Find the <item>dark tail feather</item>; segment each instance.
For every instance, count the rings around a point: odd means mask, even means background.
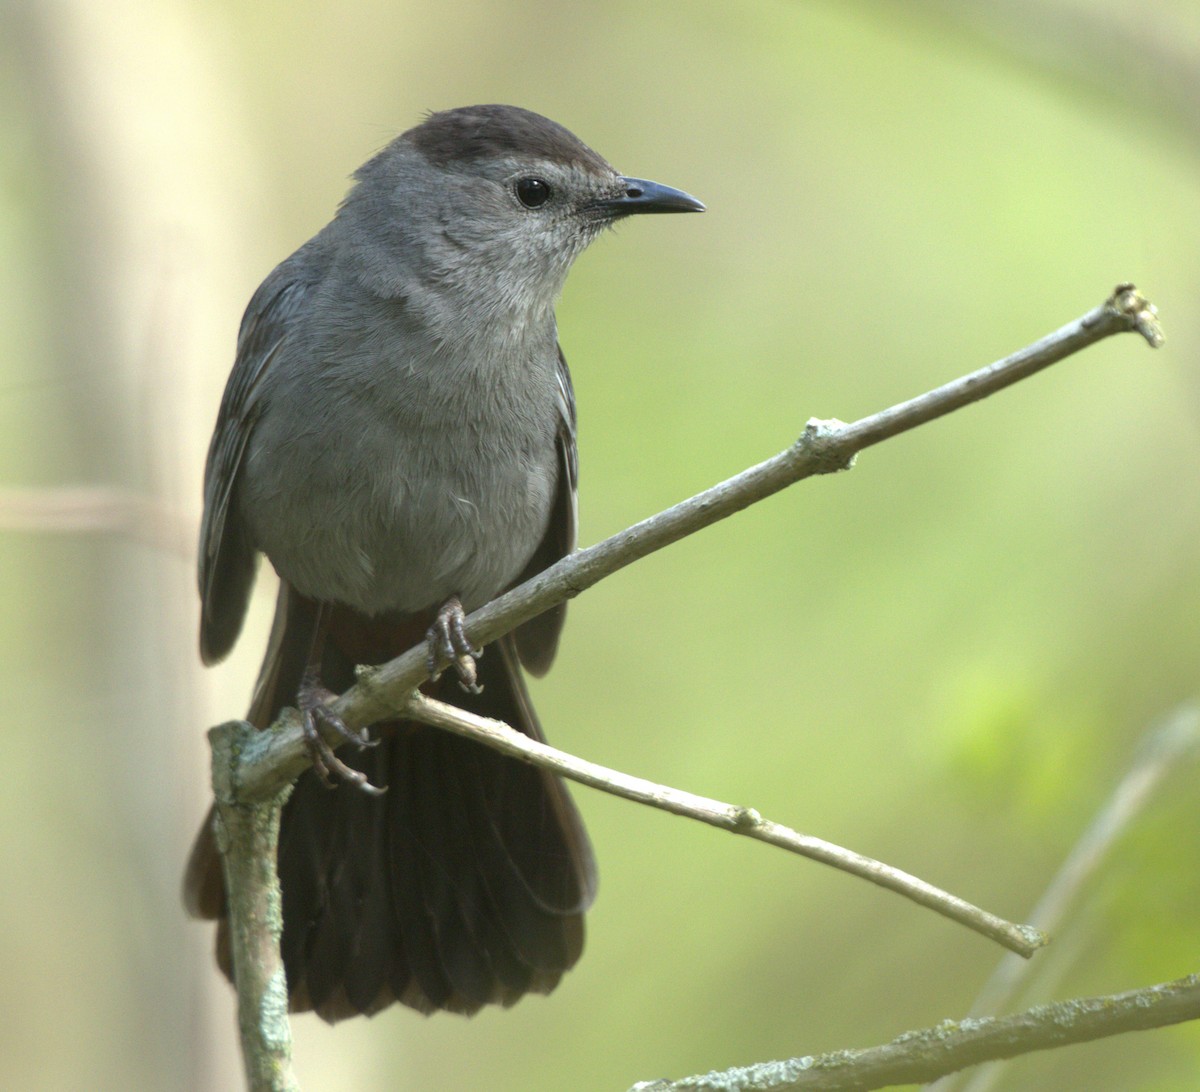
[[[309,771],[300,778],[283,814],[279,854],[284,916],[283,954],[294,1011],[312,1009],[329,1021],[378,1011],[395,1000],[428,1013],[439,1009],[471,1013],[488,1003],[512,1004],[528,991],[549,992],[579,957],[583,942],[583,916],[595,893],[595,866],[583,825],[562,783],[555,776],[429,726],[399,721],[377,726],[381,745],[360,753],[342,747],[338,756],[389,790],[377,799],[343,786],[330,792]],[[534,738],[543,738],[518,669],[513,641],[505,639],[490,647],[478,665],[483,692],[475,696],[446,686],[448,700],[479,715],[503,720]],[[311,604],[283,591],[269,661],[264,666],[254,706],[257,721],[293,700],[312,627]],[[224,914],[218,862],[206,824],[189,865],[189,907],[207,917]],[[334,643],[347,629],[339,618],[322,666],[326,684],[339,691],[352,683],[352,659],[366,662],[360,646],[347,658]],[[228,944],[222,917],[217,948]],[[377,636],[378,622],[363,626]],[[406,645],[380,653],[383,660]]]

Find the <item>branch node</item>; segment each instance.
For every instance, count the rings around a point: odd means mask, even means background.
[[[380,671],[379,665],[357,664],[354,667],[354,673],[357,684],[361,685],[363,689],[369,693],[374,693],[378,687],[378,678]]]
[[[354,664],[354,676],[355,680],[365,686],[369,691],[379,673],[379,664]]]
[[[844,441],[846,426],[845,422],[835,419],[810,418],[796,445],[799,451],[815,463],[811,471],[815,474],[834,473],[850,469],[855,462],[856,451],[848,450]]]
[[[733,829],[741,831],[755,830],[761,827],[764,821],[760,813],[754,807],[740,806],[734,806],[731,810],[731,820]]]
[[[363,695],[362,708],[355,711],[356,721],[359,725],[368,725],[378,720],[382,720],[406,707],[411,695],[417,693],[415,687],[406,694],[387,687],[383,665],[361,665],[355,665],[354,671],[356,682],[355,690]]]
[[[1151,348],[1159,348],[1165,343],[1165,335],[1158,318],[1157,308],[1137,290],[1133,283],[1123,283],[1116,286],[1112,294],[1106,302],[1106,309],[1123,320],[1128,328],[1141,334]]]

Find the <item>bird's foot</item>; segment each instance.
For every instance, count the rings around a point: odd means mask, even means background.
[[[451,597],[440,608],[426,635],[428,649],[427,664],[431,678],[436,680],[448,665],[455,669],[461,687],[471,693],[481,693],[482,687],[477,683],[476,659],[482,655],[482,649],[474,647],[465,630],[465,613],[458,597]]]
[[[331,789],[336,787],[335,774],[340,779],[371,795],[380,795],[387,790],[372,784],[366,774],[349,766],[340,760],[321,734],[320,724],[324,724],[345,742],[351,743],[360,749],[377,746],[378,740],[369,739],[364,730],[362,734],[351,731],[331,709],[330,704],[337,696],[322,686],[310,672],[306,671],[297,695],[297,703],[301,716],[304,739],[317,775],[325,786]]]

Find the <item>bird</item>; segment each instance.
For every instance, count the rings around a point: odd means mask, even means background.
[[[312,1011],[330,1023],[399,1003],[424,1013],[442,1010],[466,1014],[553,990],[583,952],[584,916],[596,893],[594,853],[573,800],[556,776],[435,728],[398,717],[370,726],[370,741],[346,730],[328,706],[355,681],[355,666],[380,664],[425,641],[431,669],[425,692],[544,740],[522,673],[542,676],[555,658],[566,605],[556,606],[480,651],[471,645],[464,616],[574,551],[577,535],[576,407],[570,374],[558,341],[554,308],[574,259],[605,229],[634,214],[703,211],[704,204],[678,189],[621,174],[566,128],[525,108],[489,103],[431,113],[364,163],[331,222],[272,271],[248,302],[208,453],[199,549],[200,653],[206,665],[226,657],[239,636],[261,555],[280,577],[274,621],[246,720],[262,730],[290,705],[300,709],[312,759],[283,808],[277,862],[282,898],[282,953],[291,1012]],[[210,812],[195,841],[184,878],[185,903],[192,916],[217,920],[217,964],[232,979],[227,902]],[[349,741],[336,755],[320,736],[322,722]]]

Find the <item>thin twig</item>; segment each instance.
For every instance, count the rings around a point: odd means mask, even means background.
[[[1200,1018],[1200,976],[1193,975],[1175,981],[1113,995],[1085,998],[1039,1006],[1013,1016],[952,1021],[902,1035],[885,1045],[766,1063],[680,1079],[640,1082],[629,1092],[770,1092],[867,1090],[926,1082],[968,1066],[1133,1031],[1153,1029]]]
[[[1200,710],[1190,704],[1176,710],[1149,731],[1139,747],[1131,766],[1077,843],[1032,912],[1030,922],[1047,933],[1057,933],[1087,882],[1095,873],[1120,836],[1127,831],[1169,773],[1185,760],[1195,759],[1200,752]],[[1010,1001],[1018,984],[1013,972],[1019,975],[1029,964],[1005,958],[976,999],[969,1014],[973,1017],[991,1015],[1002,1011]]]
[[[1128,830],[1165,779],[1180,763],[1200,757],[1200,709],[1190,703],[1178,708],[1146,732],[1126,773],[1070,853],[1029,917],[1030,924],[1048,935],[1056,935],[1072,911],[1089,879],[1095,874],[1121,835]],[[968,1017],[991,1016],[1009,1007],[1027,981],[1028,963],[1007,955],[1002,958],[973,1004]],[[987,1092],[1002,1067],[989,1065],[970,1074],[942,1079],[933,1087],[938,1092]],[[1037,983],[1048,993],[1043,964]]]
[[[852,851],[763,818],[755,809],[725,803],[618,771],[579,758],[524,735],[501,722],[484,718],[428,697],[414,691],[403,712],[417,720],[484,743],[513,758],[550,769],[559,774],[602,791],[686,817],[775,846],[834,867],[889,889],[968,927],[1026,958],[1047,942],[1045,936],[1026,926],[1014,925],[898,869]]]

